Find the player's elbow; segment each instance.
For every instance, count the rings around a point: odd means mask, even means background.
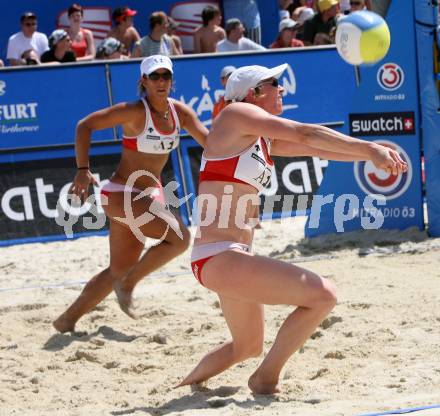
[[[93,130],[90,124],[90,119],[87,117],[85,117],[78,122],[76,126],[76,133],[77,137],[81,137],[85,134],[83,133],[91,133],[92,129]]]

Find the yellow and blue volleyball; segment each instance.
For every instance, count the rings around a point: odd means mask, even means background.
[[[388,51],[390,46],[390,32],[387,24],[381,16],[371,11],[364,10],[349,14],[349,15],[340,19],[337,26],[336,35],[336,45],[340,56],[348,63],[354,65],[372,65],[384,58]]]

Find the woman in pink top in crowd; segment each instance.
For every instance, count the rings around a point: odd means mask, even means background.
[[[69,35],[72,42],[72,49],[75,53],[78,61],[85,61],[94,59],[96,51],[92,32],[89,30],[81,27],[81,23],[83,19],[83,10],[81,6],[77,4],[73,4],[68,8],[69,26],[66,30]]]

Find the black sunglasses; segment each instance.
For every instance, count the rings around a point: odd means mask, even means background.
[[[161,78],[166,81],[171,80],[172,78],[172,73],[168,71],[163,73],[153,72],[148,75],[148,78],[153,81],[156,81],[160,79]]]
[[[358,6],[362,4],[360,1],[350,1],[350,5],[353,6]]]
[[[278,87],[279,86],[279,82],[277,78],[276,80],[274,77],[274,79],[266,81],[264,81],[256,86],[257,87],[261,87],[263,85],[270,85],[274,87]]]
[[[23,24],[26,26],[30,26],[28,27],[33,26],[37,26],[37,22],[28,22]]]

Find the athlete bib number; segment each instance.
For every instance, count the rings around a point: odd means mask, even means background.
[[[272,171],[268,168],[266,166],[264,170],[258,177],[254,178],[255,181],[261,184],[264,188],[268,188],[270,186]]]
[[[166,137],[162,139],[154,146],[156,151],[166,151],[168,152],[172,150],[176,147],[176,139],[172,137]]]

